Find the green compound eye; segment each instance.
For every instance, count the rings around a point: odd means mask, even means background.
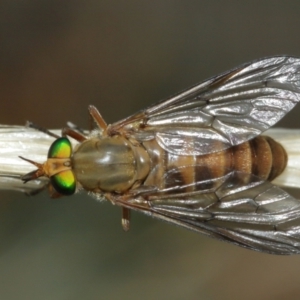
[[[72,147],[70,141],[65,137],[61,137],[54,141],[49,149],[48,154],[48,158],[67,158],[71,156],[72,152]]]
[[[60,194],[63,195],[71,195],[75,193],[76,189],[76,181],[72,171],[71,170],[67,170],[54,175],[50,178],[51,182],[51,183],[56,191]]]

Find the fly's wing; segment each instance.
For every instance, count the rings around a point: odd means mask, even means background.
[[[147,214],[172,223],[204,234],[214,238],[232,243],[250,249],[275,254],[300,254],[300,202],[278,187],[267,181],[263,181],[256,176],[238,172],[233,172],[225,176],[214,180],[213,187],[208,185],[206,189],[198,189],[194,192],[184,192],[186,187],[182,186],[182,192],[178,191],[172,194],[171,190],[157,192],[147,196],[141,196],[120,203],[120,205],[143,212]],[[194,184],[204,187],[207,183],[203,182]]]
[[[155,105],[139,113],[111,125],[111,133],[121,132],[128,136],[132,136],[141,142],[155,138],[163,149],[177,155],[202,155],[216,151],[215,146],[216,140],[220,145],[218,151],[244,142],[255,137],[277,122],[299,102],[300,96],[300,59],[291,57],[271,57],[252,62],[212,78],[176,96]]]

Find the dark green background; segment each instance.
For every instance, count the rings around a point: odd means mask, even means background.
[[[101,1],[87,0],[83,1],[1,0],[0,6],[0,124],[23,124],[28,119],[48,128],[62,128],[68,119],[84,127],[88,127],[87,104],[95,104],[109,123],[131,114],[158,100],[165,98],[213,75],[254,59],[266,56],[284,54],[300,56],[300,1]],[[133,214],[130,233],[123,233],[120,223],[120,210],[109,203],[98,203],[84,193],[68,198],[51,200],[46,193],[30,198],[15,192],[0,193],[0,299],[60,300],[109,299],[298,299],[300,295],[300,256],[283,257],[261,254],[216,241],[138,214]],[[300,127],[299,106],[281,122],[281,126]]]

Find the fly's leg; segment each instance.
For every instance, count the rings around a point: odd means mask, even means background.
[[[124,231],[128,231],[130,227],[130,209],[126,207],[124,207],[122,203],[126,202],[127,199],[124,199],[124,195],[119,195],[111,193],[105,193],[104,196],[106,199],[110,201],[113,205],[117,205],[122,206],[122,217],[121,221],[122,227]]]
[[[82,134],[83,135],[85,135],[85,130],[77,125],[69,121],[67,123],[67,127],[72,129]]]
[[[95,122],[98,126],[103,132],[106,132],[108,126],[106,122],[104,120],[100,113],[96,108],[95,106],[91,105],[88,108],[90,115]]]
[[[122,218],[121,223],[124,231],[128,231],[130,227],[130,210],[128,208],[124,207],[122,207]]]
[[[112,136],[117,134],[120,135],[120,134],[126,136],[124,137],[128,137],[129,136],[127,132],[123,131],[122,130],[121,126],[122,124],[119,126],[112,127],[111,125],[107,125],[107,124],[103,118],[100,113],[96,108],[95,106],[91,105],[88,108],[90,115],[99,128],[102,132],[102,136]]]
[[[79,142],[82,142],[86,140],[87,139],[86,136],[70,127],[66,127],[62,129],[62,136],[68,136],[74,139]]]
[[[146,200],[151,193],[155,193],[156,188],[151,186],[147,187],[141,187],[131,190],[124,194],[108,193],[104,193],[104,197],[112,203],[113,205],[117,205],[122,207],[122,216],[121,223],[124,231],[128,231],[130,227],[130,209],[139,210],[147,210],[150,206]],[[142,201],[137,200],[140,198]]]
[[[57,138],[61,137],[53,133],[47,129],[36,124],[32,122],[28,121],[27,121],[25,125],[27,127],[35,129],[44,133],[52,137]]]
[[[62,136],[69,136],[78,141],[79,142],[81,142],[87,139],[85,135],[84,136],[84,131],[72,123],[68,122],[68,127],[63,128],[62,131]],[[32,122],[28,121],[27,120],[26,125],[27,127],[35,129],[44,133],[52,137],[57,138],[61,137],[56,134],[53,133],[47,129],[36,124]]]

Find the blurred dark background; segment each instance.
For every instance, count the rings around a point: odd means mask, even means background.
[[[23,125],[28,119],[48,128],[62,128],[67,120],[84,127],[88,126],[87,105],[92,104],[97,106],[108,123],[116,121],[211,76],[256,58],[280,54],[300,56],[300,1],[115,1],[1,0],[0,8],[0,123]],[[280,257],[253,252],[214,240],[134,213],[129,233],[123,233],[120,223],[120,209],[108,203],[100,203],[82,193],[69,198],[50,200],[46,192],[30,198],[15,192],[0,192],[0,299],[44,299],[225,299],[300,299],[300,256]],[[278,125],[288,127],[299,127],[299,106]]]

